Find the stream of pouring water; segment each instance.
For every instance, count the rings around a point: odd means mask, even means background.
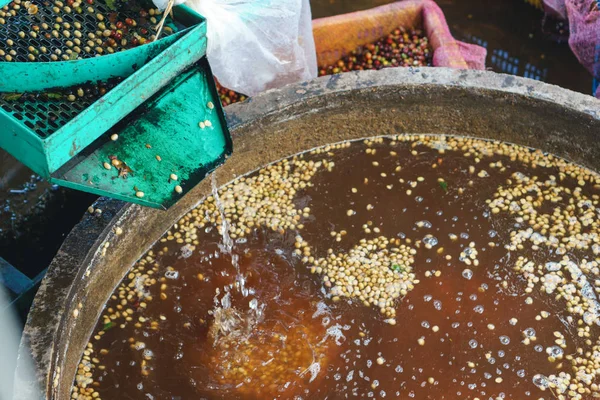
[[[231,339],[235,341],[244,340],[252,331],[254,326],[262,321],[264,304],[259,305],[258,301],[255,297],[249,301],[249,310],[244,314],[231,305],[231,295],[230,290],[234,287],[245,297],[255,292],[251,289],[246,288],[246,279],[240,268],[239,259],[239,255],[233,251],[234,242],[230,234],[230,225],[226,218],[224,205],[219,196],[216,178],[216,174],[211,174],[212,194],[222,220],[220,230],[222,241],[219,245],[219,248],[222,253],[230,256],[232,264],[236,272],[234,283],[225,287],[223,296],[219,299],[221,291],[217,290],[215,297],[215,307],[212,311],[214,322],[210,329],[210,336],[213,338],[215,346],[219,340],[226,340]]]
[[[215,173],[211,174],[212,193],[213,197],[220,214],[222,222],[221,223],[221,228],[220,232],[222,237],[222,241],[219,245],[221,252],[230,256],[232,264],[236,271],[235,286],[245,297],[248,295],[248,291],[245,286],[245,278],[241,272],[239,261],[239,255],[234,252],[233,251],[234,242],[230,235],[230,226],[225,214],[224,205],[220,198]]]

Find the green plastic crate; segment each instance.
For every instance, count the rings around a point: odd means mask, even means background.
[[[72,64],[91,65],[90,61],[96,63],[89,76],[115,76],[110,57],[145,48],[149,61],[92,104],[63,101],[29,101],[8,104],[0,100],[0,146],[40,175],[61,185],[158,208],[168,208],[221,162],[231,151],[231,141],[211,71],[205,59],[206,49],[206,20],[185,6],[174,7],[174,22],[185,29],[154,43],[166,47],[150,58],[155,49],[146,45],[112,55],[63,63],[29,63],[31,82],[44,78],[44,68],[55,68],[48,64],[70,64],[64,75],[72,73]],[[103,164],[110,161],[109,156],[116,156],[134,171],[126,178],[117,176],[116,169],[105,170]],[[176,174],[182,191],[177,192],[169,178],[170,174]],[[149,152],[141,152],[152,142],[154,163],[148,159]],[[199,122],[210,120],[210,127],[201,130]],[[0,68],[16,68],[11,65],[24,63],[0,63]],[[115,142],[109,140],[110,135],[118,132],[120,139]],[[178,148],[185,157],[172,153]],[[72,86],[72,81],[67,81],[60,86]],[[143,150],[137,147],[142,142]]]

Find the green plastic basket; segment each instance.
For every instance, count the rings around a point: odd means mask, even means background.
[[[184,28],[174,34],[154,43],[111,55],[67,62],[31,63],[0,63],[0,72],[16,68],[21,64],[27,67],[28,90],[43,81],[42,88],[56,87],[55,82],[60,82],[59,87],[70,86],[81,82],[82,77],[68,78],[80,64],[85,70],[86,81],[98,78],[124,77],[123,81],[95,102],[57,100],[8,102],[0,99],[0,146],[40,175],[61,185],[158,208],[167,208],[196,184],[231,152],[231,142],[211,71],[205,59],[206,49],[206,20],[185,6],[174,7],[172,25]],[[121,60],[139,60],[142,53],[147,60],[142,67],[129,74],[128,67],[119,72],[114,67]],[[134,171],[125,177],[119,177],[116,168],[105,169],[104,165],[114,157],[122,161]],[[48,67],[54,72],[60,63],[66,68],[60,77],[51,78],[46,75]],[[114,142],[108,138],[116,132],[120,139]],[[207,120],[209,127],[200,128],[199,123]],[[4,93],[14,91],[6,82]],[[176,156],[173,149],[178,149],[185,157]],[[171,173],[178,176],[177,183],[172,182]],[[145,146],[151,145],[153,163],[149,158],[151,150]]]

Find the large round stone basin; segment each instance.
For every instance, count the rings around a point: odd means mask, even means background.
[[[370,71],[327,77],[270,91],[242,104],[230,106],[226,109],[234,141],[234,153],[217,172],[218,182],[222,184],[271,162],[301,151],[333,142],[377,135],[410,133],[449,134],[501,140],[541,149],[600,172],[600,101],[588,96],[531,80],[491,72],[454,70],[442,68],[397,69]],[[175,222],[211,191],[210,179],[204,181],[168,211],[160,211],[108,199],[100,199],[94,206],[101,214],[86,214],[68,237],[52,263],[37,295],[27,321],[20,350],[21,354],[31,354],[37,371],[37,377],[26,376],[21,364],[17,372],[15,399],[24,399],[33,394],[39,399],[69,399],[77,364],[102,308],[114,289],[137,259]]]

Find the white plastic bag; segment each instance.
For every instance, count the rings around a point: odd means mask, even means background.
[[[310,79],[317,76],[317,67],[309,0],[189,0],[186,4],[207,19],[208,59],[214,74],[221,85],[240,93],[252,96],[268,89],[282,86],[286,84]],[[155,4],[160,3],[165,3],[165,0],[155,0]]]

